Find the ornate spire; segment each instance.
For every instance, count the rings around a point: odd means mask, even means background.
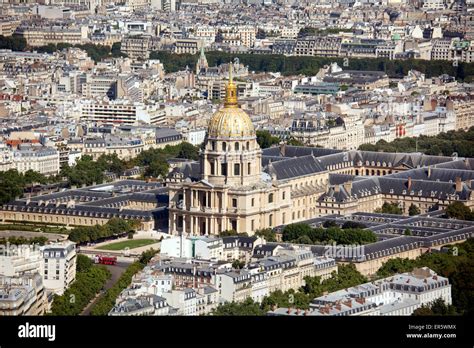
[[[226,87],[226,95],[224,105],[224,107],[228,108],[233,107],[238,107],[237,94],[237,88],[233,81],[232,73],[233,67],[232,63],[229,63],[229,81]]]

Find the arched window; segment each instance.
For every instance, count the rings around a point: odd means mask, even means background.
[[[247,140],[246,146],[246,150],[249,150],[250,148],[250,144]]]
[[[273,214],[270,214],[269,217],[269,226],[271,227],[273,224]]]
[[[239,144],[237,141],[235,144],[235,151],[238,151],[239,149]]]
[[[225,151],[226,151],[227,145],[226,147],[226,142],[223,142],[222,145],[222,150]]]
[[[273,203],[273,197],[274,199],[273,194],[274,193],[270,193],[268,197],[268,201],[269,203]]]

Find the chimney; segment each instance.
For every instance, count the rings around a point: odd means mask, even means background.
[[[286,149],[286,143],[281,143],[280,146],[280,156],[285,157]]]
[[[342,310],[342,307],[340,303],[336,305],[335,308],[340,311]]]
[[[365,298],[361,297],[363,298],[358,298],[354,299],[357,300],[355,301],[361,304],[364,304],[365,302]]]
[[[292,309],[290,306],[287,310],[287,314],[290,314]]]
[[[407,183],[407,189],[410,190],[411,190],[412,184],[412,179],[409,175]]]
[[[431,168],[429,165],[427,175],[428,179],[431,178]]]
[[[340,192],[340,185],[338,184],[337,183],[334,187],[334,191],[336,192]]]
[[[352,300],[350,299],[346,300],[348,301],[343,302],[343,304],[351,308],[352,308]]]
[[[461,192],[462,190],[462,184],[461,177],[456,177],[455,180],[455,184],[456,192]]]

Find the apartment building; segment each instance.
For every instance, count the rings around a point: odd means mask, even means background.
[[[36,146],[36,145],[23,144],[18,146],[18,149],[12,150],[12,168],[16,169],[21,173],[31,170],[38,172],[44,175],[54,175],[58,173],[60,169],[59,152],[54,148],[40,145]]]
[[[340,53],[342,40],[338,37],[317,37],[308,37],[297,40],[294,50],[294,54],[298,56],[311,56],[334,57],[338,57]]]
[[[453,58],[452,41],[451,39],[433,39],[432,42],[431,56],[431,60],[452,60]]]
[[[48,307],[48,302],[41,275],[38,273],[30,273],[16,276],[8,276],[0,275],[0,316],[19,316],[21,315],[36,316],[45,314]]]
[[[334,292],[315,298],[310,304],[310,309],[305,311],[291,308],[278,308],[268,313],[269,315],[312,316],[408,316],[423,305],[428,305],[439,299],[443,299],[447,305],[452,304],[451,287],[448,279],[438,275],[427,267],[415,269],[411,272],[401,274]]]
[[[470,97],[461,97],[457,98],[455,97],[447,100],[446,105],[447,111],[454,113],[455,123],[455,130],[467,130],[474,125],[474,98]]]
[[[76,27],[72,26],[58,26],[28,25],[24,24],[15,29],[15,34],[23,37],[29,46],[42,46],[50,44],[67,43],[72,45],[88,43],[88,26],[80,26]]]
[[[100,103],[96,102],[81,103],[81,120],[88,122],[92,122],[100,124],[105,124],[136,125],[140,123],[156,125],[160,125],[164,124],[166,115],[165,110],[158,105],[145,105],[141,103],[132,103],[122,100],[111,102],[104,102]]]
[[[63,243],[49,244],[43,247],[42,251],[43,255],[43,270],[42,268],[44,286],[47,290],[53,292],[58,295],[62,295],[75,279],[76,277],[76,254],[75,243],[69,242],[65,242]]]
[[[150,48],[151,36],[128,36],[123,38],[121,42],[121,52],[125,53],[129,58],[134,59],[145,60],[149,58],[150,52]]]

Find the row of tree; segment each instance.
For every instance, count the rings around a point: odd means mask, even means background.
[[[110,57],[126,57],[127,55],[121,51],[121,42],[114,43],[112,46],[98,45],[90,43],[73,45],[68,43],[49,44],[44,46],[34,47],[29,47],[25,39],[21,36],[15,35],[6,37],[0,35],[0,49],[10,49],[13,51],[22,51],[33,50],[42,53],[53,53],[71,47],[79,48],[87,52],[90,58],[97,62]]]
[[[282,241],[300,244],[332,244],[332,243],[349,245],[350,244],[366,244],[378,241],[376,235],[372,231],[362,228],[343,228],[336,226],[325,228],[315,228],[303,223],[297,223],[284,226],[282,233]]]
[[[455,77],[459,80],[473,81],[474,75],[474,63],[460,63],[455,67],[452,62],[439,60],[429,61],[416,59],[400,60],[390,60],[383,58],[366,58],[362,59],[352,58],[342,58],[299,56],[244,54],[227,53],[218,51],[205,52],[210,66],[218,65],[223,63],[227,63],[238,57],[241,63],[249,66],[249,70],[259,72],[280,72],[285,75],[296,75],[301,74],[310,75],[314,75],[324,66],[336,62],[345,69],[354,70],[361,70],[384,71],[391,77],[399,78],[406,75],[410,70],[414,69],[426,74],[427,77],[434,77],[444,74],[448,74]],[[193,70],[198,59],[198,55],[184,54],[180,55],[171,53],[166,51],[153,51],[150,57],[153,59],[159,59],[164,65],[166,72],[175,72],[186,69],[186,65]]]
[[[12,236],[10,237],[6,237],[0,238],[0,245],[4,245],[8,243],[12,245],[30,245],[32,244],[45,245],[48,240],[48,238],[43,236],[37,237],[28,238],[20,236],[18,237]]]
[[[428,267],[440,275],[448,278],[452,288],[452,292],[453,304],[457,313],[470,315],[474,313],[474,239],[470,238],[465,242],[451,247],[444,252],[426,253],[413,260],[398,258],[388,260],[377,272],[377,276],[383,278],[399,273],[409,272],[418,267]]]
[[[91,315],[100,316],[104,316],[108,315],[108,314],[115,304],[116,300],[122,291],[130,285],[133,276],[137,273],[143,269],[150,260],[157,252],[157,251],[150,249],[142,254],[139,260],[135,262],[128,266],[126,270],[120,277],[116,283],[109,289],[106,292],[95,304],[91,311]]]
[[[39,173],[32,170],[29,170],[23,174],[18,172],[16,169],[11,169],[9,170],[0,172],[0,204],[6,203],[12,200],[18,196],[22,196],[27,186],[36,183],[45,184],[51,181],[43,175]]]
[[[265,297],[260,304],[249,298],[242,303],[230,302],[218,306],[212,313],[212,315],[225,316],[257,316],[264,315],[274,307],[291,307],[301,309],[308,309],[311,301],[315,298],[321,296],[326,292],[331,292],[343,289],[367,282],[367,279],[363,276],[355,269],[354,265],[339,265],[337,273],[333,272],[332,277],[322,281],[320,277],[305,277],[305,283],[306,285],[297,290],[291,290],[284,292],[278,290]]]
[[[136,220],[126,220],[118,218],[111,218],[107,223],[103,225],[85,226],[79,226],[73,229],[69,234],[69,240],[78,243],[94,242],[106,239],[112,237],[116,237],[125,236],[136,229],[140,226],[140,222]]]
[[[168,145],[161,149],[150,149],[142,152],[136,157],[128,161],[120,160],[116,154],[101,155],[95,162],[90,156],[84,155],[77,161],[75,166],[71,167],[67,165],[62,168],[60,175],[61,178],[65,178],[70,186],[92,185],[95,183],[101,183],[106,179],[105,172],[113,173],[119,176],[127,169],[137,166],[145,167],[144,177],[165,177],[168,173],[169,167],[168,160],[174,157],[195,160],[199,158],[199,148],[187,142],[183,142],[173,146]]]
[[[89,303],[104,286],[106,282],[111,276],[110,271],[104,266],[93,265],[91,259],[84,255],[77,255],[76,274],[76,279],[68,289],[66,290],[62,296],[55,295],[53,299],[50,315],[65,316],[72,316],[81,314],[84,309]]]
[[[395,152],[421,152],[430,155],[434,155],[451,156],[456,153],[459,157],[474,157],[474,148],[472,144],[474,141],[474,127],[472,127],[466,131],[462,130],[454,131],[450,131],[445,133],[441,133],[435,136],[421,136],[414,138],[404,137],[406,138],[398,138],[391,142],[386,142],[385,140],[381,140],[374,144],[363,144],[359,146],[359,150],[370,151]]]

